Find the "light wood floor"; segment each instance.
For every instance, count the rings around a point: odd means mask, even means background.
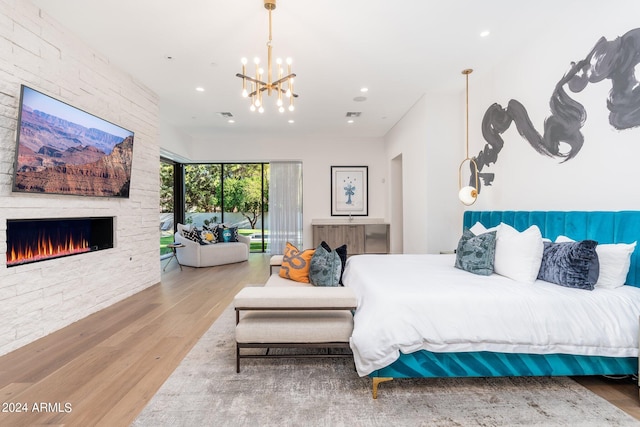
[[[174,260],[162,277],[162,282],[117,304],[0,358],[0,387],[1,393],[0,426],[62,425],[67,426],[128,426],[143,408],[188,352],[232,300],[237,291],[246,285],[264,283],[269,276],[268,255],[252,254],[249,262],[218,267],[197,269],[186,267],[181,272]],[[636,385],[630,381],[612,381],[600,378],[578,378],[579,382],[640,420],[640,407]],[[2,410],[17,410],[7,403],[27,403],[28,413],[7,413]],[[39,406],[42,401],[47,412],[34,413],[34,403]]]
[[[201,269],[186,267],[181,272],[174,260],[162,277],[161,282],[119,303],[0,358],[0,378],[1,402],[26,402],[30,413],[0,413],[0,426],[64,425],[69,426],[128,426],[190,350],[245,284],[265,283],[269,275],[268,256],[261,254],[251,254],[249,262]],[[60,403],[62,413],[33,413],[32,405],[39,402],[52,403]],[[65,403],[71,404],[71,412],[64,413]]]

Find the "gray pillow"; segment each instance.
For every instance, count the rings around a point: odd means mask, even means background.
[[[456,255],[455,267],[479,275],[489,275],[493,273],[494,269],[494,265],[496,238],[496,231],[484,233],[477,236],[466,227],[458,243]]]
[[[542,261],[538,277],[539,279],[566,287],[589,290],[593,290],[599,274],[599,263],[596,251],[597,242],[592,240],[585,240],[578,242],[568,242],[558,243],[544,242],[544,249]]]
[[[347,245],[343,243],[343,245],[333,249],[338,255],[341,261],[341,271],[339,283],[343,285],[342,281],[342,277],[346,265],[347,255]],[[322,247],[329,252],[333,252],[332,251],[331,247],[324,241],[322,241],[321,244]]]
[[[342,271],[342,262],[337,251],[329,251],[324,248],[323,245],[319,245],[316,249],[311,259],[309,270],[309,282],[316,286],[340,286],[340,279]]]

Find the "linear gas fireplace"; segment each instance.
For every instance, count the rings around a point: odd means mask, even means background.
[[[7,267],[14,266],[93,251],[113,248],[114,241],[113,224],[113,217],[87,217],[81,218],[18,219],[7,219]]]

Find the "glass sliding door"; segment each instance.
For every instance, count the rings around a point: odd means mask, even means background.
[[[185,222],[200,227],[204,225],[221,223],[224,221],[221,208],[222,204],[222,164],[185,164],[184,169],[185,195]]]
[[[269,164],[259,163],[217,163],[213,164],[184,164],[184,199],[185,223],[200,227],[204,225],[221,224],[231,227],[238,227],[239,233],[251,237],[251,252],[264,252],[268,243],[268,230],[263,229],[269,223],[266,219],[268,214],[268,186]]]
[[[175,188],[174,184],[175,180],[175,163],[161,159],[160,168],[160,248],[160,253],[161,257],[171,253],[172,251],[166,246],[174,241],[173,237],[175,218],[175,211],[174,207],[175,195]]]
[[[245,163],[241,164],[222,164],[223,186],[222,208],[225,224],[239,227],[239,233],[251,236],[251,252],[264,252],[268,241],[268,235],[264,225],[268,223],[265,219],[268,209],[268,203],[265,205],[265,197],[268,201],[268,183],[265,185],[265,168],[268,172],[268,164],[258,163]]]

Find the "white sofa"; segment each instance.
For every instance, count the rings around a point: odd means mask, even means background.
[[[184,245],[184,247],[175,249],[178,262],[182,265],[194,267],[207,267],[240,262],[247,261],[248,259],[250,247],[250,237],[246,236],[238,235],[238,242],[232,242],[203,245],[197,242],[188,239],[181,234],[182,230],[187,227],[181,224],[177,224],[177,231],[174,235],[175,242]]]

